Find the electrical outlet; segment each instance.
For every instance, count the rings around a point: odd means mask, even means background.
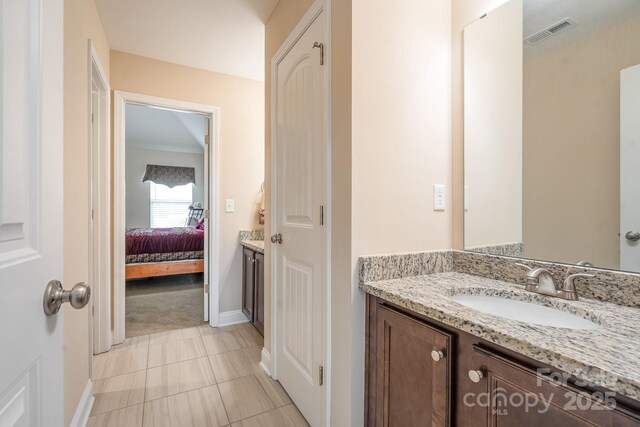
[[[234,213],[235,211],[235,200],[233,199],[226,199],[225,202],[225,212],[228,213]]]
[[[433,211],[445,211],[446,200],[445,187],[444,185],[434,184],[433,197]]]

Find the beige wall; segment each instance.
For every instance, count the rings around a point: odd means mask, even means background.
[[[220,282],[220,312],[241,310],[241,252],[238,239],[238,230],[258,228],[259,191],[264,178],[264,83],[188,67],[112,50],[110,54],[110,77],[112,89],[177,100],[220,107],[219,211],[215,214],[219,215],[220,245],[220,269],[218,273]],[[228,198],[235,199],[235,214],[224,213],[224,200]]]
[[[489,11],[505,3],[508,0],[451,0],[452,14],[451,36],[452,54],[451,69],[452,99],[451,103],[452,111],[451,121],[452,125],[452,185],[451,197],[452,233],[452,248],[459,249],[464,249],[464,200],[463,196],[464,178],[464,168],[463,164],[464,154],[464,92],[463,73],[464,69],[463,52],[463,30],[465,26]]]
[[[600,267],[619,268],[619,211],[620,70],[640,63],[640,18],[634,18],[591,38],[526,63],[524,70],[525,107],[524,112],[524,229],[525,253],[527,257],[555,260],[574,263],[585,258]]]
[[[522,173],[523,45],[523,0],[512,0],[492,11],[485,17],[470,24],[464,29],[464,83],[467,88],[464,99],[465,117],[464,125],[465,157],[464,171],[468,205],[464,215],[465,248],[499,245],[522,242]]]
[[[333,326],[331,340],[332,356],[331,365],[331,425],[363,425],[363,394],[362,337],[361,332],[363,324],[362,307],[363,302],[359,291],[354,285],[354,277],[352,243],[352,42],[352,0],[333,0],[331,20],[331,94],[332,98],[331,113],[332,128],[331,133],[332,156],[331,223],[331,321]]]
[[[92,39],[105,72],[109,73],[109,47],[93,0],[65,0],[64,5],[64,184],[64,279],[65,287],[69,288],[76,282],[89,280],[88,257],[89,229],[88,122],[89,71],[88,39]],[[90,375],[90,352],[89,307],[76,311],[66,304],[64,310],[64,402],[65,426],[70,423]]]

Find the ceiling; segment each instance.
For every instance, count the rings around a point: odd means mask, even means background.
[[[578,25],[543,41],[535,45],[524,44],[524,53],[525,61],[535,58],[592,36],[613,26],[640,15],[640,0],[524,0],[524,39],[566,18],[571,18],[576,21]]]
[[[170,62],[260,81],[264,81],[264,34],[265,24],[279,0],[95,0],[108,41],[111,49]]]
[[[140,148],[164,151],[192,153],[204,153],[205,117],[197,114],[180,112],[139,105],[127,104],[126,109],[125,143],[127,148]]]

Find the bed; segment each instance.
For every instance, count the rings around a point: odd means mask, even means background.
[[[126,239],[125,277],[128,279],[204,272],[204,228],[199,221],[197,226],[165,228],[126,228]]]

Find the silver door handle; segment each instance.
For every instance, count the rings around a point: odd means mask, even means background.
[[[633,242],[640,240],[640,233],[635,231],[629,231],[625,234],[625,238],[630,241],[635,241]]]
[[[272,235],[270,239],[272,243],[277,244],[275,243],[282,244],[283,241],[281,232],[276,234]]]
[[[89,301],[91,293],[90,287],[86,283],[82,282],[76,284],[71,291],[65,291],[60,281],[56,280],[51,280],[47,285],[44,295],[43,304],[44,311],[47,316],[55,315],[59,310],[63,303],[69,302],[72,307],[76,309],[80,309],[86,306]]]

